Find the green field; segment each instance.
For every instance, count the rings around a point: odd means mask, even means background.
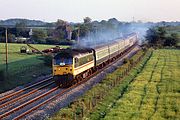
[[[127,91],[126,92],[123,96],[123,97],[117,100],[116,103],[113,108],[111,108],[109,113],[105,116],[104,120],[130,120],[128,119],[144,120],[148,119],[159,120],[169,119],[176,120],[180,119],[180,50],[157,50],[155,51],[154,51],[153,55],[146,65],[143,70],[134,80],[129,86]]]
[[[33,54],[25,54],[20,53],[20,47],[22,46],[26,46],[26,44],[8,44],[8,69],[7,73],[6,73],[5,58],[5,44],[1,43],[0,44],[0,71],[4,70],[4,74],[7,74],[8,74],[8,77],[4,77],[6,78],[2,81],[0,81],[0,93],[13,88],[19,85],[23,85],[24,84],[32,81],[36,78],[40,76],[41,76],[52,73],[51,72],[51,67],[48,67],[44,65],[43,57],[41,55]],[[56,46],[50,45],[33,45],[35,44],[31,45],[40,50],[42,50],[48,48],[54,47]]]
[[[11,62],[9,63],[25,59],[31,58],[36,56],[38,55],[34,55],[32,54],[33,55],[21,54],[20,51],[20,47],[23,46],[28,46],[25,44],[17,44],[12,43],[8,44],[8,62]],[[5,45],[4,43],[0,43],[0,56],[1,54],[0,61],[0,65],[3,64],[5,64],[5,56],[6,58],[5,53]],[[31,45],[34,46],[36,48],[40,49],[38,50],[42,50],[44,49],[53,47],[55,46],[49,45],[41,45],[35,44],[37,45]]]

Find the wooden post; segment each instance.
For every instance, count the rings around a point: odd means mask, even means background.
[[[77,37],[78,41],[78,45],[79,44],[79,40],[80,32],[80,25],[78,28],[78,39]]]
[[[5,45],[6,57],[6,69],[5,78],[7,81],[8,77],[8,40],[7,29],[7,27],[5,31],[6,41]]]
[[[5,34],[6,38],[6,46],[5,44],[6,50],[6,69],[8,66],[8,40],[7,36],[8,38],[7,31],[7,27],[6,30]]]

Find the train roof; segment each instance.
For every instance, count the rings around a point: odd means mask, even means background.
[[[118,44],[120,42],[118,41],[113,41],[113,42],[102,45],[100,45],[93,48],[96,49],[100,49],[104,47],[108,47],[110,45]]]
[[[93,48],[95,49],[100,49],[109,45],[113,45],[119,43],[121,41],[134,36],[137,34],[135,33],[130,33],[132,34],[128,34],[123,37],[117,38],[113,40],[111,40],[113,41],[102,45],[100,45]]]
[[[89,53],[92,53],[93,49],[91,48],[77,48],[75,49],[64,49],[60,51],[60,52],[56,54],[54,58],[63,57],[72,57],[82,55]]]

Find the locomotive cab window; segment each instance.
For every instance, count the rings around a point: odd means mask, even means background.
[[[78,58],[75,58],[75,63],[79,62],[78,61]]]
[[[61,65],[61,66],[65,65],[69,65],[73,63],[73,59],[72,58],[68,58],[61,57],[54,59],[54,64],[57,65]]]

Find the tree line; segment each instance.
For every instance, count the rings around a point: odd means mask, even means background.
[[[11,42],[27,42],[34,43],[51,44],[70,43],[71,45],[72,40],[75,40],[76,41],[86,36],[94,35],[92,34],[95,33],[99,31],[101,32],[109,30],[110,31],[113,33],[127,33],[129,32],[129,28],[131,25],[131,23],[123,22],[119,22],[116,18],[112,18],[106,21],[107,20],[103,20],[99,22],[97,21],[92,21],[92,19],[88,17],[85,17],[82,23],[70,23],[66,21],[59,19],[56,22],[52,23],[46,24],[46,26],[37,28],[36,27],[31,30],[27,24],[26,22],[22,22],[16,23],[16,25],[14,27],[8,28],[8,41]],[[5,40],[5,28],[1,27],[0,28],[0,42],[4,42]],[[24,40],[18,39],[16,38],[28,38],[28,40]],[[32,32],[31,34],[29,33]]]
[[[148,43],[148,45],[158,47],[163,47],[168,46],[173,47],[174,45],[174,47],[178,46],[179,41],[180,43],[180,38],[178,34],[178,32],[174,32],[172,33],[167,30],[168,26],[154,26],[156,27],[149,28],[146,33],[146,39]]]
[[[92,19],[88,17],[85,17],[82,23],[72,23],[59,19],[55,22],[51,23],[47,23],[46,25],[42,27],[38,26],[31,28],[28,25],[25,21],[17,22],[15,26],[8,28],[8,42],[32,43],[49,44],[72,44],[75,42],[80,40],[85,37],[88,38],[89,36],[93,36],[92,39],[99,38],[104,36],[99,36],[105,34],[96,34],[99,33],[104,33],[107,35],[103,37],[109,37],[106,33],[113,34],[107,39],[111,39],[113,35],[114,36],[118,36],[120,37],[121,35],[130,33],[138,31],[138,28],[144,28],[146,29],[139,29],[139,34],[145,32],[146,34],[145,38],[150,46],[177,46],[177,45],[179,41],[179,37],[177,33],[175,32],[170,32],[167,30],[168,26],[163,21],[163,24],[157,23],[158,24],[152,23],[142,23],[141,21],[137,22],[121,22],[116,19],[117,18],[112,18],[106,21],[107,20],[97,21],[92,21]],[[4,27],[0,27],[0,42],[5,42],[5,29]],[[28,38],[26,39],[20,39],[22,38]],[[154,26],[155,27],[150,27],[150,26]],[[150,28],[148,30],[146,28]]]
[[[38,43],[57,44],[64,41],[65,42],[67,42],[71,40],[78,40],[78,38],[86,36],[89,32],[94,30],[94,26],[93,28],[94,23],[92,22],[91,18],[88,17],[84,18],[84,23],[70,23],[66,21],[59,19],[54,23],[50,23],[45,25],[47,26],[40,28],[33,28],[32,32],[32,36],[30,33],[30,28],[27,27],[27,23],[23,22],[16,23],[16,24],[14,27],[8,28],[8,41],[11,42],[23,42]],[[5,40],[5,29],[4,27],[0,27],[0,42],[4,42]],[[28,38],[28,41],[15,40],[17,39],[15,38]]]

